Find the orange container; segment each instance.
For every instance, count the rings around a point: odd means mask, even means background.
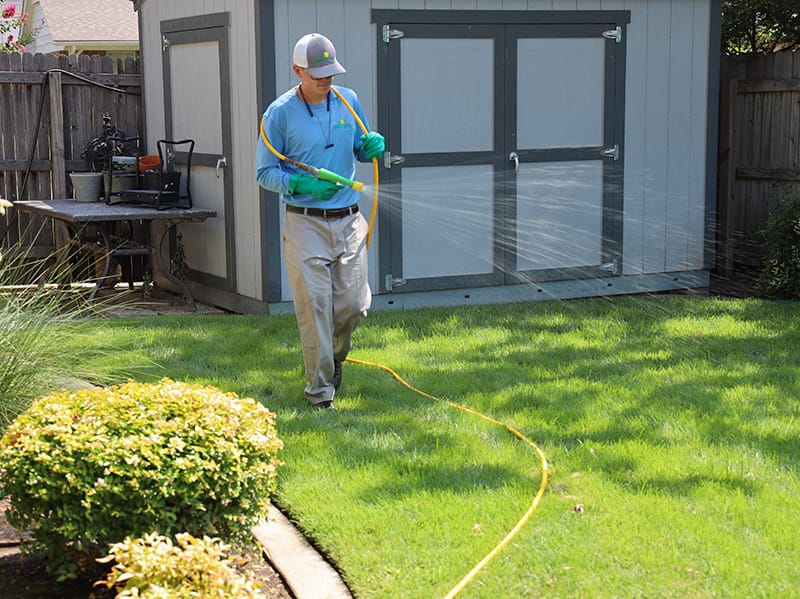
[[[156,170],[160,169],[161,161],[159,155],[146,155],[139,158],[139,171],[144,172],[150,170]]]

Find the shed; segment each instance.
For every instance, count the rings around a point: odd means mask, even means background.
[[[133,0],[139,17],[147,140],[193,138],[196,142],[191,179],[194,204],[217,211],[219,218],[179,230],[192,289],[199,299],[242,313],[291,310],[281,251],[282,209],[275,195],[259,189],[254,180],[254,157],[259,118],[271,100],[296,83],[290,64],[294,42],[305,33],[318,32],[330,37],[347,72],[333,82],[357,90],[372,127],[386,136],[387,151],[380,165],[380,200],[369,254],[373,307],[405,307],[578,297],[707,287],[713,258],[715,216],[720,0],[271,0],[249,1]],[[357,178],[372,183],[372,169],[362,164]],[[360,207],[369,218],[372,200],[365,195]]]

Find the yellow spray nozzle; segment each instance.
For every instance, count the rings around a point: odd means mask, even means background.
[[[316,174],[318,178],[328,181],[348,186],[359,192],[364,188],[364,184],[361,182],[349,179],[343,176],[323,168],[318,168]]]

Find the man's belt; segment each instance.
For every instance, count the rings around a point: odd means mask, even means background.
[[[299,207],[290,204],[286,204],[286,210],[289,212],[331,220],[340,219],[347,216],[355,214],[359,212],[359,207],[357,204],[343,208],[332,209],[310,208]]]

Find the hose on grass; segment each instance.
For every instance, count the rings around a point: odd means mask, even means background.
[[[433,401],[444,403],[449,406],[467,413],[504,428],[517,438],[530,446],[540,459],[542,470],[541,482],[537,493],[527,511],[505,537],[467,574],[462,579],[445,597],[445,599],[453,599],[487,566],[502,549],[506,547],[532,516],[543,496],[547,486],[548,476],[548,469],[546,456],[538,446],[524,435],[512,427],[502,422],[466,406],[436,397],[412,386],[389,367],[378,363],[369,362],[347,357],[347,362],[380,369],[388,373],[402,385],[414,392]]]

